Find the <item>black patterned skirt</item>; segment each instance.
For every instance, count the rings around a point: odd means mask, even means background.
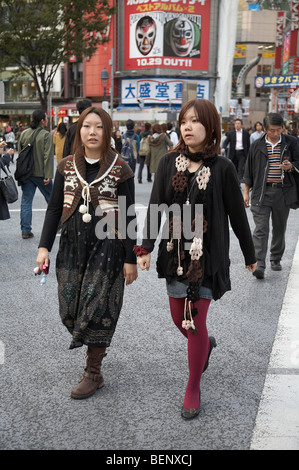
[[[98,220],[92,213],[92,220],[89,224],[82,221],[82,215],[77,210],[63,225],[56,261],[56,274],[58,282],[58,293],[60,314],[62,321],[72,336],[71,349],[82,346],[83,344],[93,347],[109,347],[114,333],[123,302],[124,284],[123,266],[124,262],[124,249],[121,242],[114,233],[110,233],[110,238],[98,239],[95,233],[95,226]]]

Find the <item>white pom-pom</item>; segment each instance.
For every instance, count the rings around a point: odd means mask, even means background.
[[[192,326],[192,322],[194,321],[187,320],[183,320],[182,323],[182,327],[187,330],[190,330],[188,329],[193,328],[194,330],[194,326]]]
[[[87,206],[83,204],[81,206],[80,204],[79,211],[81,214],[85,214],[87,211]]]
[[[183,269],[180,265],[177,269],[177,275],[179,276],[183,274]]]
[[[89,223],[91,220],[91,215],[87,213],[85,213],[82,218],[85,223]]]
[[[173,250],[174,246],[172,241],[168,241],[170,242],[167,242],[167,251],[169,252]]]

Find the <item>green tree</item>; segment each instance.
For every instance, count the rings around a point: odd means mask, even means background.
[[[289,1],[287,0],[264,0],[260,2],[262,5],[262,9],[268,9],[284,11],[289,11],[290,7],[289,6]]]
[[[60,65],[68,61],[71,56],[75,55],[78,61],[84,57],[92,57],[98,46],[108,40],[105,32],[110,25],[111,15],[115,13],[115,7],[110,5],[109,0],[42,0],[1,0],[0,5],[0,67],[2,71],[8,66],[17,66],[19,74],[29,74],[35,82],[42,108],[46,110],[48,96],[56,73]]]

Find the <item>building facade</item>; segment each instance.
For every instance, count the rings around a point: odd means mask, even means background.
[[[259,56],[259,60],[256,66],[251,69],[246,76],[242,110],[245,127],[253,127],[256,121],[262,121],[267,112],[278,112],[282,114],[287,124],[293,127],[298,127],[298,116],[299,108],[294,105],[299,92],[299,42],[298,38],[299,20],[299,0],[291,0],[283,2],[268,2],[264,1],[248,2],[240,0],[239,5],[238,23],[234,61],[232,76],[233,85],[232,90],[232,116],[236,114],[236,86],[238,75],[244,66],[255,58]],[[252,4],[254,9],[248,8],[248,4]]]
[[[50,96],[48,110],[53,126],[61,119],[68,123],[78,119],[76,104],[81,98],[90,98],[95,105],[104,106],[111,111],[116,126],[122,126],[129,117],[138,122],[176,120],[178,112],[183,102],[192,97],[205,98],[214,101],[220,114],[224,116],[224,129],[241,112],[246,127],[251,127],[269,111],[283,112],[286,119],[296,121],[298,115],[294,104],[298,86],[295,81],[283,88],[271,87],[263,79],[275,76],[298,75],[299,71],[298,21],[299,0],[283,1],[285,11],[273,9],[277,2],[234,0],[110,0],[110,4],[117,5],[117,14],[110,18],[103,35],[106,40],[92,57],[79,62],[73,56],[67,64],[62,64],[55,78]],[[28,123],[33,110],[40,106],[34,83],[29,77],[14,79],[11,70],[0,73],[0,129],[9,124]],[[258,56],[259,61],[244,74],[244,90],[241,95],[237,93],[238,80],[242,71]],[[226,113],[222,101],[230,104]],[[222,81],[222,96],[217,96]],[[226,43],[227,38],[232,41],[232,47]]]

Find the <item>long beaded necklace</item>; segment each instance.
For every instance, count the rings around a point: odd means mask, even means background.
[[[192,182],[190,190],[189,189],[187,184],[187,196],[185,204],[188,205],[190,205],[190,201],[189,197],[193,188],[194,185],[197,179],[197,177],[203,165],[202,161],[201,164],[192,177]]]

